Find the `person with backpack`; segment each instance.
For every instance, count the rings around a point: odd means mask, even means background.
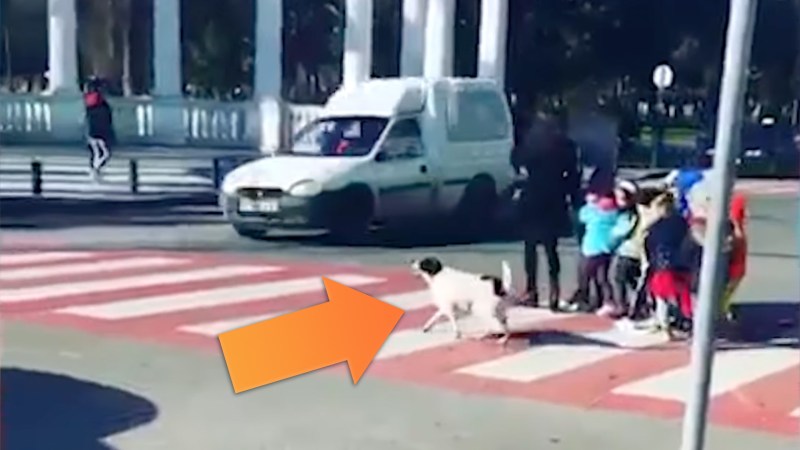
[[[101,171],[111,158],[111,149],[115,141],[112,110],[102,93],[102,81],[96,77],[91,77],[87,83],[84,99],[85,109],[85,117],[87,129],[87,145],[90,151],[90,168],[92,177],[95,182],[100,180]]]

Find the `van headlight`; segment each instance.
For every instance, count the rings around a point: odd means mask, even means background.
[[[289,190],[289,194],[292,196],[301,197],[313,197],[320,194],[322,191],[322,185],[318,182],[314,180],[304,180],[294,184]]]

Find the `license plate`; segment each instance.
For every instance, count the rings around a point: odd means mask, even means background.
[[[275,213],[279,211],[279,203],[277,199],[253,199],[241,198],[239,201],[239,211],[246,213]]]

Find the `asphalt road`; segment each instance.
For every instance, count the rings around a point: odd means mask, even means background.
[[[404,235],[377,233],[372,243],[358,247],[343,247],[324,235],[293,232],[274,233],[268,240],[258,241],[241,238],[224,222],[208,197],[194,196],[154,202],[115,202],[68,200],[42,200],[35,203],[28,199],[11,200],[0,202],[0,228],[6,241],[55,242],[67,244],[72,248],[139,248],[181,250],[194,250],[265,255],[281,259],[331,261],[372,265],[399,266],[427,254],[438,255],[452,265],[471,270],[493,273],[499,269],[502,260],[508,260],[518,278],[522,276],[521,243],[509,233],[501,233],[482,242],[453,242],[447,238],[447,230],[415,230]],[[798,253],[798,202],[790,197],[754,197],[750,206],[750,268],[752,276],[745,281],[743,295],[760,300],[778,300],[798,291],[797,267]],[[563,267],[565,284],[575,279],[575,260],[576,250],[574,240],[567,239],[562,242]]]
[[[4,435],[8,449],[176,449],[371,449],[555,449],[674,450],[678,445],[680,423],[628,414],[568,408],[535,402],[462,394],[365,377],[356,389],[343,377],[326,373],[314,373],[234,397],[222,359],[215,355],[107,337],[100,339],[89,333],[29,324],[3,323],[2,396]],[[201,200],[191,204],[185,200],[155,204],[8,204],[0,204],[1,240],[6,245],[31,243],[67,245],[71,248],[151,248],[265,255],[287,260],[351,262],[375,266],[398,266],[424,254],[438,254],[450,264],[478,271],[498,271],[501,259],[510,261],[518,281],[521,276],[521,243],[504,238],[482,243],[449,243],[440,236],[379,237],[373,245],[356,248],[341,248],[323,237],[282,236],[262,243],[238,238]],[[766,198],[752,202],[750,273],[739,296],[750,301],[798,302],[797,201],[792,199]],[[798,448],[798,439],[712,427],[708,449],[763,450]],[[574,278],[574,245],[566,240],[563,246],[565,284]]]

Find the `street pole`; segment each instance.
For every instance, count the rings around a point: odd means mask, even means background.
[[[700,287],[694,324],[694,336],[691,352],[691,372],[694,383],[686,406],[683,424],[681,450],[703,450],[705,441],[706,419],[713,358],[714,323],[722,290],[722,263],[721,252],[724,238],[733,181],[734,162],[740,145],[740,131],[756,14],[757,0],[730,0],[730,8],[719,105],[714,160],[715,177],[711,180],[712,201],[704,247],[700,277]]]
[[[655,111],[655,121],[652,128],[652,144],[653,146],[651,156],[651,168],[654,169],[658,168],[659,160],[659,155],[662,151],[664,136],[664,123],[666,119],[666,115],[664,101],[664,88],[658,88],[657,93],[657,99]]]

